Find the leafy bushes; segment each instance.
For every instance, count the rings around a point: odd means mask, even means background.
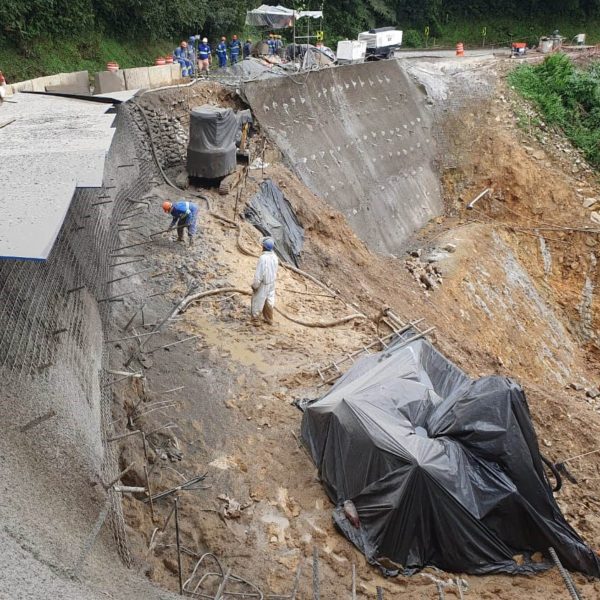
[[[561,127],[571,141],[582,150],[590,163],[600,167],[600,63],[597,62],[585,70],[577,68],[567,56],[559,53],[549,56],[542,64],[535,66],[522,65],[509,74],[509,82],[527,99],[535,104],[548,124]]]
[[[403,32],[403,46],[411,48],[419,48],[424,46],[424,39],[422,35],[419,31],[413,29],[409,29]]]

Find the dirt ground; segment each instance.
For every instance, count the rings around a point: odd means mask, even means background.
[[[439,597],[430,575],[447,580],[458,575],[467,582],[466,598],[568,598],[556,569],[534,577],[470,576],[440,573],[431,568],[411,578],[383,579],[333,527],[331,505],[316,476],[316,469],[297,440],[301,414],[292,402],[324,393],[315,369],[374,340],[377,334],[376,315],[386,305],[406,320],[421,318],[437,329],[431,337],[439,349],[472,376],[497,373],[515,377],[526,390],[543,452],[556,461],[594,450],[600,433],[598,406],[584,391],[598,384],[598,302],[593,296],[586,309],[581,302],[587,279],[598,282],[594,257],[599,235],[561,228],[593,226],[582,200],[600,196],[600,187],[577,153],[563,139],[548,131],[520,128],[522,105],[501,82],[491,102],[460,116],[460,128],[451,123],[455,143],[465,150],[460,168],[444,173],[447,212],[421,232],[408,250],[422,250],[421,257],[437,251],[442,283],[429,291],[406,269],[406,257],[375,256],[352,232],[342,216],[305,188],[285,166],[277,163],[263,171],[282,188],[306,230],[306,243],[301,267],[340,293],[335,299],[308,279],[281,269],[277,286],[279,308],[306,321],[327,321],[360,311],[368,317],[329,329],[303,327],[278,316],[273,327],[249,323],[249,297],[232,294],[208,298],[194,305],[148,342],[141,366],[145,380],[115,385],[115,416],[122,430],[142,428],[149,442],[150,482],[154,493],[171,488],[194,476],[206,474],[205,489],[179,492],[184,580],[190,575],[196,560],[207,551],[217,555],[227,570],[258,585],[265,594],[290,594],[298,563],[303,563],[298,598],[311,599],[311,559],[314,547],[319,550],[322,598],[350,598],[352,564],[356,564],[358,597],[374,598],[379,585],[388,597],[419,599]],[[154,297],[132,323],[137,334],[146,332],[166,315],[194,281],[202,289],[229,287],[248,289],[257,259],[240,253],[235,229],[209,215],[200,199],[200,237],[192,251],[166,238],[153,245],[134,270],[150,269],[139,281],[140,290],[150,290],[154,276],[167,284],[168,295]],[[172,506],[173,496],[154,504],[155,518],[140,497],[125,497],[124,506],[138,568],[158,585],[178,590],[174,524],[158,533]],[[556,496],[569,521],[594,549],[600,539],[600,454],[592,454],[567,463],[578,484],[567,482]],[[212,210],[234,220],[236,200],[241,207],[256,191],[264,172],[253,169],[239,199],[235,190],[226,198],[206,189]],[[136,435],[121,441],[121,466],[135,465],[122,481],[129,485],[144,485],[142,444]],[[141,233],[159,230],[167,224],[159,209],[162,199],[174,197],[167,186],[158,186]],[[117,368],[136,347],[136,340],[115,343],[112,358]],[[585,598],[600,597],[600,584],[575,574],[575,580]],[[259,233],[244,222],[241,237],[244,246],[259,251]],[[468,212],[464,205],[486,187],[494,191]],[[127,302],[117,320],[121,330],[134,310]],[[456,585],[446,586],[446,597],[460,597]],[[457,251],[439,251],[450,242]]]

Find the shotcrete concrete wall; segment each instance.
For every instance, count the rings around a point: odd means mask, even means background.
[[[398,61],[390,60],[326,69],[296,76],[246,83],[244,92],[256,117],[290,162],[304,183],[344,214],[357,233],[372,249],[383,252],[397,252],[413,232],[442,211],[441,189],[435,167],[436,147],[433,126],[433,116],[426,104],[426,94],[404,72]]]
[[[92,590],[97,586],[120,598],[154,597],[133,592],[145,586],[117,572],[130,561],[120,500],[114,491],[107,494],[100,482],[114,480],[119,468],[110,443],[112,394],[107,382],[104,332],[110,317],[110,253],[118,244],[117,221],[134,206],[128,200],[142,194],[148,185],[151,163],[136,160],[136,146],[127,106],[122,106],[117,116],[117,130],[106,162],[103,188],[78,190],[47,262],[0,261],[0,422],[3,428],[0,437],[0,544],[3,548],[0,564],[0,598],[87,598],[106,597]],[[112,530],[106,525],[92,551],[90,542],[95,523],[106,506]]]

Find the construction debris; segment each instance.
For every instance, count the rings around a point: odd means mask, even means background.
[[[219,494],[218,499],[225,503],[222,509],[222,513],[225,518],[230,519],[237,519],[241,517],[242,511],[246,509],[252,505],[252,502],[248,502],[243,505],[241,503],[225,494]]]

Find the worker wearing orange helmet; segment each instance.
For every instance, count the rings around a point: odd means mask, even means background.
[[[165,201],[162,206],[164,212],[172,215],[172,221],[169,227],[169,231],[177,226],[177,242],[184,242],[184,229],[187,228],[188,232],[189,247],[193,246],[194,237],[197,231],[197,225],[198,207],[195,203],[183,200],[173,203],[169,201]]]

